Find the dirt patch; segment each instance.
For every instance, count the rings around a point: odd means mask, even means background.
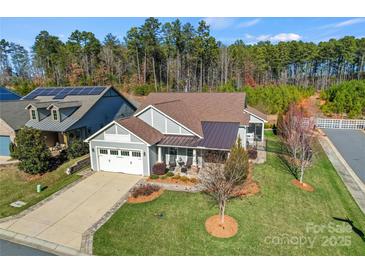
[[[152,201],[156,199],[160,196],[161,196],[164,191],[163,189],[158,190],[160,191],[156,191],[150,194],[151,195],[144,196],[132,197],[132,196],[128,198],[128,203],[143,203]]]
[[[300,183],[300,181],[296,179],[293,179],[292,182],[292,184],[306,191],[310,192],[314,192],[314,187],[307,183]]]
[[[238,229],[238,225],[237,221],[233,218],[227,215],[225,215],[223,224],[220,223],[220,217],[219,215],[215,215],[208,218],[205,223],[205,227],[208,233],[215,237],[224,238],[228,238],[232,237],[237,233]]]

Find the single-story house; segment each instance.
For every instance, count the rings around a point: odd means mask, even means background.
[[[92,170],[99,170],[143,175],[147,176],[151,174],[153,165],[158,162],[163,162],[172,167],[182,163],[189,168],[193,167],[199,169],[212,153],[227,153],[240,135],[244,146],[252,145],[255,141],[264,142],[264,125],[267,116],[252,107],[247,106],[245,93],[150,93],[136,111],[132,117],[116,119],[89,137],[84,141],[89,143]]]
[[[4,101],[17,100],[21,99],[21,96],[14,92],[4,87],[0,87],[0,102]]]
[[[29,119],[29,114],[25,107],[29,104],[30,100],[13,100],[9,101],[0,101],[0,156],[9,156],[10,154],[9,146],[11,142],[14,142],[15,135],[17,130],[24,126]]]
[[[67,146],[70,139],[77,138],[83,140],[114,120],[132,115],[136,109],[135,105],[111,86],[85,86],[83,87],[39,87],[34,90],[22,98],[21,101],[27,101],[25,108],[28,114],[28,119],[24,126],[35,128],[41,130],[46,139],[47,145],[51,147],[60,145]]]

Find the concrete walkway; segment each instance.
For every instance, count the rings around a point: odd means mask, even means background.
[[[79,251],[81,247],[82,235],[88,228],[92,226],[124,196],[134,184],[138,182],[141,176],[129,175],[119,173],[97,172],[64,192],[55,198],[22,217],[4,222],[0,223],[0,230],[5,230],[9,232],[53,243]]]
[[[326,154],[339,175],[342,179],[345,185],[364,214],[365,214],[365,186],[359,178],[347,163],[327,136],[324,135],[322,131],[319,137],[319,141]]]

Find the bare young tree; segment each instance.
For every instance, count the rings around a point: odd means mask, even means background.
[[[305,169],[310,165],[312,158],[312,149],[314,137],[314,123],[312,119],[306,117],[303,109],[295,104],[291,104],[287,112],[280,121],[278,125],[278,130],[279,136],[283,143],[291,159],[290,163],[295,171],[300,183],[303,183],[303,178]]]
[[[199,173],[199,178],[201,182],[205,188],[206,192],[210,195],[217,201],[219,208],[219,213],[221,224],[224,224],[224,219],[226,203],[233,195],[234,191],[234,183],[231,181],[227,181],[224,174],[224,164],[218,163],[206,163],[203,169]]]

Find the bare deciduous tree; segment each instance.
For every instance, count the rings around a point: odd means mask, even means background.
[[[224,222],[225,207],[227,200],[233,196],[234,188],[234,183],[231,181],[227,181],[224,174],[224,164],[218,163],[206,163],[203,169],[199,173],[199,177],[201,182],[205,188],[208,194],[209,194],[218,202],[220,219],[222,225]]]
[[[310,165],[312,158],[312,148],[314,137],[314,123],[312,119],[306,117],[303,109],[295,104],[291,104],[287,112],[284,116],[280,121],[278,125],[278,132],[281,139],[290,157],[291,157],[290,164],[295,171],[300,183],[303,183],[303,177],[305,169]]]

